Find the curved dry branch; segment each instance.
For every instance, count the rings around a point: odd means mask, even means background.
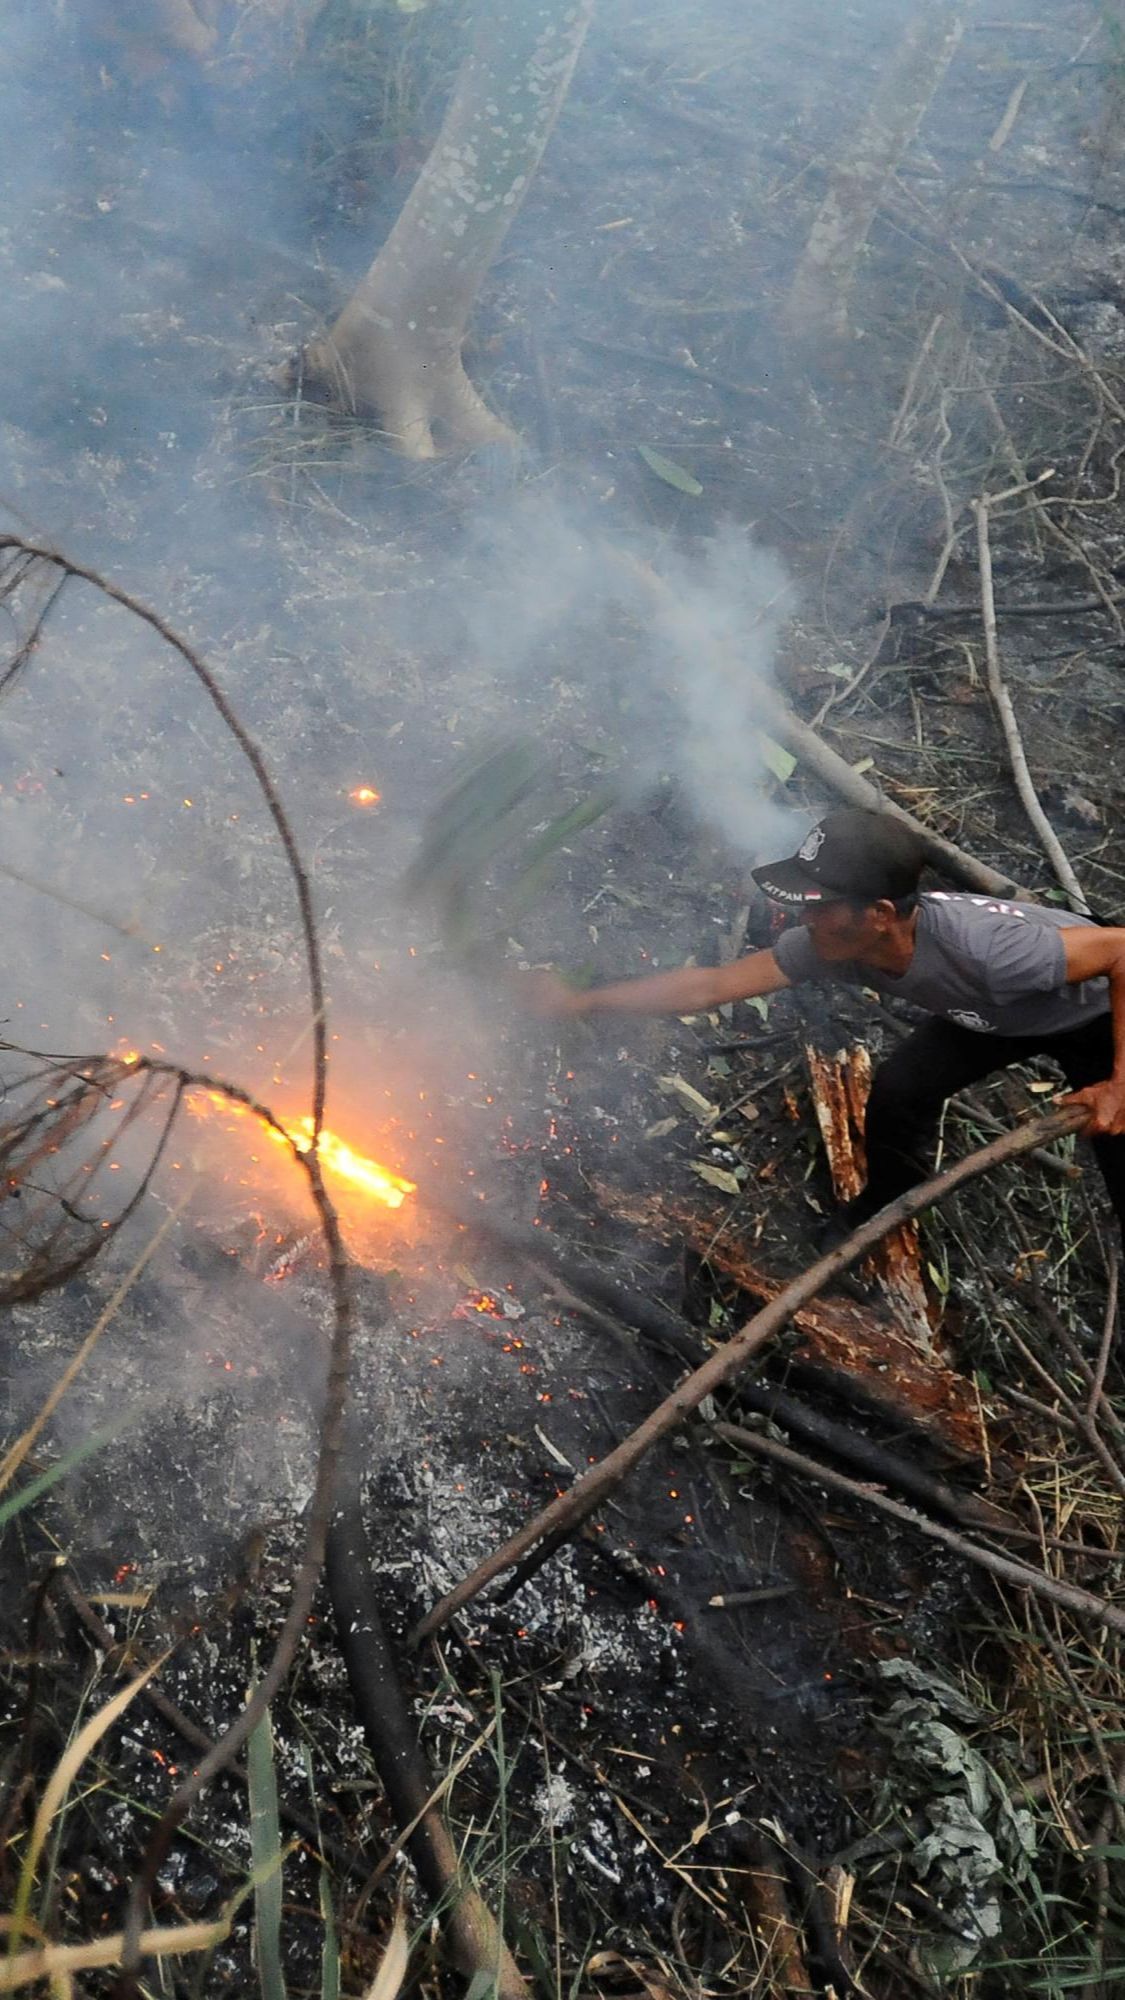
[[[22,582],[36,563],[55,568],[67,579],[84,581],[146,624],[183,659],[203,688],[251,768],[282,845],[295,884],[308,973],[313,1035],[313,1073],[312,1114],[315,1145],[322,1127],[326,1087],[326,1006],[322,963],[313,910],[310,884],[289,819],[259,748],[198,652],[161,614],[97,570],[50,547],[13,534],[0,534],[0,555],[26,559],[18,574]],[[1,691],[28,661],[32,647],[25,641],[0,684]],[[37,638],[45,615],[60,594],[56,589],[41,614],[33,637]]]
[[[172,1797],[153,1834],[129,1898],[121,1958],[121,1987],[132,1993],[143,1952],[142,1925],[156,1875],[177,1829],[202,1791],[231,1762],[260,1719],[288,1671],[302,1636],[324,1560],[345,1409],[353,1318],[348,1264],[334,1206],[324,1186],[318,1151],[326,1092],[326,1028],[323,971],[309,880],[287,815],[259,748],[198,652],[155,610],[98,571],[45,544],[18,535],[0,534],[0,588],[12,589],[43,567],[59,575],[27,638],[11,660],[5,687],[27,666],[47,616],[68,581],[83,581],[150,627],[189,667],[249,764],[279,838],[294,882],[305,950],[313,1029],[312,1136],[308,1151],[298,1149],[267,1108],[239,1087],[146,1057],[130,1063],[105,1055],[81,1064],[62,1062],[63,1103],[46,1101],[49,1078],[58,1079],[59,1061],[41,1057],[39,1101],[0,1134],[0,1169],[18,1187],[39,1160],[58,1155],[88,1121],[107,1106],[128,1076],[142,1080],[125,1122],[139,1118],[152,1100],[151,1079],[171,1079],[173,1098],[158,1145],[131,1201],[107,1228],[94,1227],[65,1187],[38,1190],[41,1214],[53,1204],[82,1239],[60,1256],[60,1224],[48,1226],[45,1243],[37,1249],[33,1238],[24,1277],[38,1289],[61,1280],[90,1259],[135,1208],[149,1186],[188,1089],[198,1086],[245,1105],[285,1138],[305,1174],[327,1253],[333,1310],[333,1330],[319,1432],[315,1486],[287,1613],[268,1667],[239,1716]],[[81,1185],[88,1195],[95,1168],[85,1161]]]

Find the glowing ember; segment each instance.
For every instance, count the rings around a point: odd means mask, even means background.
[[[367,807],[379,804],[381,799],[381,795],[378,790],[366,785],[361,785],[351,789],[349,796],[352,803],[358,806]]]
[[[325,1173],[341,1180],[386,1207],[394,1210],[400,1208],[407,1196],[415,1191],[416,1184],[392,1172],[377,1161],[356,1151],[334,1132],[322,1128],[319,1140],[319,1157]],[[190,1110],[201,1117],[215,1110],[237,1117],[257,1119],[253,1110],[216,1092],[193,1095],[188,1101]],[[263,1128],[276,1143],[283,1145],[287,1139],[302,1153],[310,1150],[313,1128],[313,1120],[306,1116],[292,1122],[280,1121],[283,1132],[267,1125]]]

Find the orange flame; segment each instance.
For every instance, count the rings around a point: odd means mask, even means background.
[[[355,1150],[336,1133],[322,1127],[319,1138],[319,1157],[325,1173],[347,1183],[389,1209],[397,1210],[416,1188],[416,1184],[382,1166],[378,1161]],[[205,1117],[212,1108],[237,1117],[257,1118],[251,1109],[217,1092],[195,1093],[188,1099],[189,1109],[196,1115]],[[277,1144],[284,1144],[287,1138],[301,1154],[310,1151],[313,1131],[312,1117],[306,1116],[291,1122],[279,1120],[282,1130],[264,1124],[265,1131]]]
[[[416,1184],[391,1172],[375,1160],[357,1152],[332,1131],[322,1128],[319,1139],[319,1156],[326,1172],[334,1174],[392,1209],[400,1208],[407,1195],[415,1191]],[[299,1151],[309,1151],[313,1130],[312,1117],[305,1117],[285,1129]]]
[[[368,785],[358,785],[349,792],[349,799],[355,804],[361,806],[372,806],[381,803],[381,795],[379,791]]]

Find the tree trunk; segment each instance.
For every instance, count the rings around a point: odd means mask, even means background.
[[[487,407],[465,374],[460,349],[476,294],[532,179],[567,91],[594,0],[482,0],[472,48],[461,68],[439,137],[388,239],[330,331],[305,351],[299,376],[304,392],[378,421],[404,455],[430,459],[440,450],[514,440],[514,434]]]
[[[916,0],[916,10],[895,52],[881,73],[860,130],[831,170],[827,192],[809,236],[784,311],[791,333],[808,340],[839,339],[847,335],[850,299],[860,260],[877,210],[891,176],[916,135],[961,40],[970,0]]]
[[[137,81],[156,72],[169,56],[182,55],[202,60],[212,53],[217,41],[214,0],[92,0],[79,14],[96,32],[121,45]]]

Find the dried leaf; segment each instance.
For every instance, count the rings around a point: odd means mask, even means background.
[[[691,1170],[701,1179],[719,1191],[735,1196],[741,1194],[742,1190],[741,1184],[734,1173],[709,1162],[696,1161],[691,1163]]]
[[[652,471],[667,484],[690,497],[700,497],[704,490],[702,484],[692,475],[661,453],[642,443],[637,447],[639,454]]]
[[[759,746],[768,769],[783,783],[787,782],[797,768],[797,759],[792,753],[763,731],[758,731]]]
[[[658,1077],[658,1086],[663,1094],[675,1096],[701,1123],[719,1116],[718,1107],[679,1074]]]
[[[680,1121],[677,1117],[671,1116],[666,1118],[658,1120],[644,1129],[643,1136],[645,1140],[653,1140],[662,1138],[667,1136],[678,1127]]]

